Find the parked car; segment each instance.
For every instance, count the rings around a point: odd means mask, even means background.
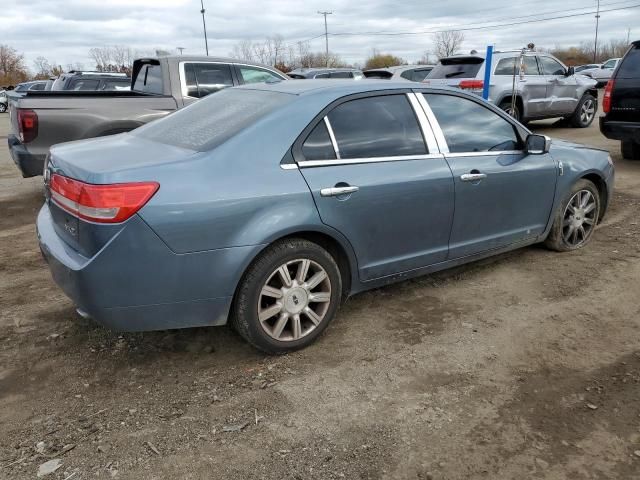
[[[0,113],[3,113],[7,111],[8,105],[8,99],[7,94],[5,90],[0,90]]]
[[[77,71],[73,70],[69,72],[61,74],[53,83],[51,90],[56,91],[62,90],[83,91],[100,91],[123,90],[130,88],[131,80],[125,73],[99,72],[87,71]]]
[[[288,76],[293,79],[359,79],[363,78],[363,74],[361,70],[350,68],[298,68],[288,73]]]
[[[589,126],[595,117],[597,109],[597,95],[596,82],[582,75],[575,75],[571,67],[567,67],[550,54],[528,51],[522,56],[522,65],[520,65],[520,50],[494,52],[489,100],[522,122],[549,118],[564,117],[575,127],[583,128]],[[470,54],[443,58],[425,80],[425,84],[434,85],[446,85],[463,89],[481,95],[484,87],[485,57],[481,54]],[[516,70],[515,88],[515,105],[512,105],[514,65]]]
[[[53,83],[51,80],[39,80],[35,81],[24,82],[16,85],[13,91],[19,93],[25,93],[28,91],[43,91],[50,90]]]
[[[388,79],[399,80],[403,79],[416,82],[422,82],[435,66],[432,65],[404,65],[400,66],[397,66],[381,68],[374,68],[363,71],[364,77],[372,79]]]
[[[287,80],[286,76],[277,70],[263,65],[222,58],[185,55],[139,59],[134,62],[130,91],[74,91],[29,92],[24,98],[10,99],[9,104],[12,126],[12,132],[8,137],[9,148],[13,159],[25,178],[42,174],[45,158],[51,146],[58,143],[125,132],[162,117],[209,94],[230,86],[256,82]],[[72,86],[79,77],[72,75],[66,82]]]
[[[605,137],[621,141],[622,156],[626,159],[640,160],[640,40],[633,43],[620,62],[607,84],[603,98],[603,108],[604,116],[600,116],[600,129]]]
[[[589,77],[597,81],[597,86],[600,87],[606,84],[619,62],[621,58],[613,58],[608,60],[601,65],[595,68],[591,69],[584,70],[580,72],[581,74]]]
[[[601,67],[601,64],[586,64],[588,65],[584,65],[576,66],[574,69],[575,73],[578,73],[583,71],[588,70],[599,68]]]
[[[46,202],[36,219],[40,246],[56,282],[86,316],[117,330],[149,330],[225,324],[228,320],[250,344],[272,354],[305,347],[316,339],[332,320],[343,298],[382,285],[444,269],[538,242],[561,252],[586,246],[608,207],[613,189],[614,169],[608,153],[534,134],[503,111],[477,97],[458,90],[426,88],[404,82],[308,80],[230,88],[128,134],[53,146],[45,174]]]

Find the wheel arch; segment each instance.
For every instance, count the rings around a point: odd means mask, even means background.
[[[524,102],[520,93],[517,93],[515,98],[516,100],[516,105],[520,112],[521,120],[525,118],[527,113],[524,108]],[[496,104],[498,107],[506,101],[511,102],[512,94],[504,94]]]
[[[600,199],[601,210],[599,214],[598,222],[602,221],[605,215],[606,211],[608,207],[608,188],[607,184],[605,180],[599,173],[595,172],[590,172],[580,177],[580,179],[590,180],[597,188]]]
[[[247,262],[238,278],[234,292],[234,298],[239,288],[246,273],[263,252],[272,245],[280,241],[293,238],[299,238],[307,240],[317,244],[329,252],[333,257],[338,265],[342,280],[342,292],[343,298],[347,298],[353,290],[353,287],[358,284],[358,272],[357,259],[350,243],[339,232],[326,228],[314,226],[282,231],[269,237],[263,244],[263,248],[256,252],[254,256]]]

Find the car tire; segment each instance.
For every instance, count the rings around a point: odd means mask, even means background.
[[[555,214],[553,224],[545,243],[549,249],[561,252],[576,250],[586,245],[591,239],[600,215],[601,204],[599,191],[592,181],[581,179],[573,185],[571,189],[565,196]]]
[[[589,94],[584,94],[571,117],[569,117],[569,122],[572,127],[577,128],[588,128],[596,117],[597,109],[597,102],[596,98]]]
[[[514,118],[518,121],[522,123],[522,115],[518,107],[517,103],[513,107],[512,111],[512,102],[509,100],[505,100],[500,103],[499,108],[501,109]]]
[[[640,143],[629,140],[621,142],[621,152],[624,159],[631,160],[640,160]]]
[[[340,270],[333,256],[317,244],[304,239],[292,238],[277,242],[262,252],[246,271],[236,292],[231,315],[231,325],[243,338],[256,348],[270,354],[282,354],[308,346],[317,339],[335,316],[341,302],[342,282]]]
[[[3,103],[0,103],[0,113],[2,113],[6,112],[7,108],[7,105]]]

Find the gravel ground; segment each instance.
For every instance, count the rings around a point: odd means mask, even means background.
[[[617,168],[617,185],[612,206],[589,247],[563,255],[534,246],[442,273],[358,295],[345,304],[334,323],[316,344],[303,351],[280,357],[266,357],[249,348],[229,328],[219,328],[118,335],[80,319],[69,302],[51,280],[36,243],[34,220],[41,202],[41,179],[21,179],[4,144],[0,145],[0,478],[35,478],[40,465],[57,458],[61,466],[46,479],[118,478],[122,479],[201,478],[258,479],[640,479],[640,184],[640,162],[622,161],[617,143],[602,138],[596,124],[585,130],[563,129],[545,121],[534,128],[550,135],[610,149]],[[4,143],[9,127],[7,115],[0,115],[0,141]]]

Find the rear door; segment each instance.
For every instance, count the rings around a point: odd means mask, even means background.
[[[357,257],[360,278],[365,281],[411,270],[443,261],[447,258],[449,233],[453,216],[454,193],[451,172],[443,156],[439,153],[432,133],[413,93],[394,92],[385,94],[379,92],[348,97],[327,109],[303,134],[294,148],[294,155],[314,197],[322,222],[340,232],[351,242]]]
[[[636,42],[628,51],[614,75],[615,86],[612,92],[611,109],[608,118],[617,121],[633,122],[635,123],[640,122],[640,42]]]
[[[547,102],[547,80],[541,72],[535,55],[525,55],[522,59],[522,78],[520,75],[520,65],[518,56],[508,57],[500,59],[497,63],[493,74],[498,77],[503,81],[506,78],[513,78],[515,65],[516,84],[522,96],[526,109],[523,113],[529,118],[544,115]],[[505,98],[500,99],[495,99],[497,104],[501,103]]]
[[[437,122],[433,128],[441,129],[439,143],[452,170],[455,184],[455,212],[449,246],[449,258],[455,259],[531,240],[543,233],[550,217],[558,172],[557,164],[549,154],[539,155],[528,155],[523,150],[523,140],[511,120],[489,108],[484,102],[453,94],[427,93],[424,97]]]
[[[547,100],[545,110],[550,114],[567,115],[574,112],[580,99],[577,96],[577,83],[575,75],[566,76],[567,69],[557,60],[549,56],[539,54],[538,58],[547,83]]]

